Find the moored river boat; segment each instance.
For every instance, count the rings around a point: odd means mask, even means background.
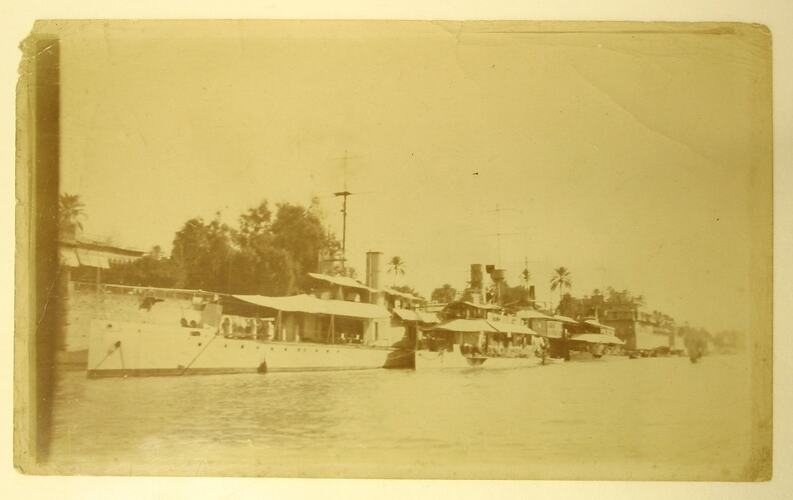
[[[413,351],[396,346],[378,338],[379,323],[391,316],[385,308],[376,305],[335,300],[324,300],[306,295],[288,297],[224,296],[216,303],[200,303],[201,321],[174,320],[173,325],[105,320],[94,320],[91,324],[87,369],[88,377],[139,376],[340,370],[410,367],[413,362]]]
[[[462,368],[507,369],[530,367],[543,364],[542,343],[537,334],[521,324],[474,319],[455,319],[426,330],[420,345],[415,352],[415,370],[441,368]]]

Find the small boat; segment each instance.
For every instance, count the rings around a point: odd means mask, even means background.
[[[570,355],[576,359],[600,359],[616,346],[624,345],[625,342],[613,335],[598,333],[586,333],[571,336],[569,340],[569,345]]]
[[[535,354],[536,346],[527,339],[536,334],[523,325],[491,322],[483,319],[455,319],[429,329],[425,332],[427,336],[421,348],[416,349],[414,365],[416,370],[439,368],[466,368],[505,369],[529,367],[542,364],[542,358]]]
[[[507,356],[472,354],[463,354],[457,348],[450,351],[446,350],[435,351],[427,350],[415,350],[415,369],[420,370],[438,368],[472,368],[505,369],[528,367],[542,365],[542,360],[534,356]]]
[[[565,362],[566,361],[564,358],[546,357],[541,362],[541,364],[560,364]]]

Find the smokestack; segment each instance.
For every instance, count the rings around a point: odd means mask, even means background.
[[[483,273],[481,264],[471,264],[470,269],[470,285],[471,289],[477,290],[481,291],[483,287]]]
[[[495,299],[497,304],[502,305],[503,301],[503,296],[502,289],[504,285],[505,281],[505,269],[494,269],[491,274],[491,278],[496,286],[496,295]]]
[[[380,289],[381,283],[381,258],[383,254],[382,252],[370,251],[366,255],[366,286],[375,289]]]

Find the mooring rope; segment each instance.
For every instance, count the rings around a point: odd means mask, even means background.
[[[182,370],[179,374],[180,376],[185,374],[186,370],[190,368],[192,365],[205,351],[216,338],[220,336],[219,334],[215,334],[206,344],[199,352]]]
[[[93,369],[94,370],[98,369],[109,357],[112,354],[117,350],[119,350],[121,346],[121,341],[119,340],[114,343],[113,348],[109,350],[105,356]],[[124,366],[123,359],[123,354],[121,359],[122,363],[122,370]]]

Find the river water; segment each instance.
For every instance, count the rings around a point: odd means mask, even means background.
[[[751,439],[748,370],[743,358],[736,356],[710,356],[695,364],[679,357],[636,359],[614,357],[503,371],[473,370],[428,371],[392,370],[110,379],[89,380],[80,372],[63,372],[56,390],[50,462],[53,472],[103,474],[317,476],[376,477],[644,479],[727,479],[740,476],[749,459]]]

